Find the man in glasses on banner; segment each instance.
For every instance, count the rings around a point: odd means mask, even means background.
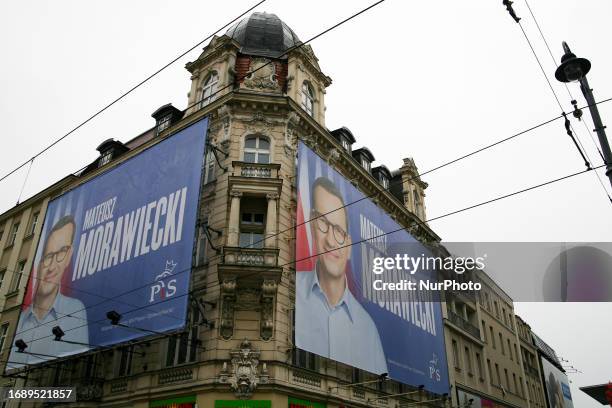
[[[61,289],[62,277],[71,264],[73,251],[73,242],[76,230],[76,225],[74,219],[70,214],[59,219],[51,229],[44,241],[43,251],[38,266],[36,279],[32,281],[29,289],[33,291],[32,302],[21,314],[14,340],[22,339],[27,345],[26,353],[20,353],[13,348],[10,360],[30,364],[47,360],[52,356],[66,355],[88,350],[89,337],[86,308],[80,300],[63,295]],[[62,341],[56,341],[52,331],[55,326],[59,326],[65,334]]]
[[[315,270],[311,272],[298,272],[296,280],[296,342],[297,347],[334,360],[377,374],[387,373],[386,360],[377,328],[370,316],[350,291],[347,283],[346,268],[351,252],[351,238],[349,234],[348,215],[342,194],[330,179],[319,176],[312,185],[311,194],[312,209],[310,225],[316,263]]]

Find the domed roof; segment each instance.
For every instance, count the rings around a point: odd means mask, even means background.
[[[279,58],[284,52],[301,42],[296,34],[281,20],[274,13],[256,12],[238,22],[228,29],[226,35],[237,41],[241,46],[240,52],[246,54],[274,58]]]

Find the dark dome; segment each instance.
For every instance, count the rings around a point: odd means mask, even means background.
[[[226,35],[237,41],[241,46],[240,52],[249,55],[278,58],[286,51],[300,42],[296,34],[282,21],[275,14],[256,12],[238,22],[228,29]]]

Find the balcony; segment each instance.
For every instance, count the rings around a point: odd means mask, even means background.
[[[254,163],[250,163],[238,161],[233,161],[232,163],[233,169],[232,176],[236,177],[259,178],[278,178],[278,172],[280,168],[280,164],[273,163],[269,164]]]
[[[279,249],[275,248],[252,248],[232,247],[224,246],[222,250],[221,264],[219,266],[219,278],[221,281],[230,280],[241,278],[258,281],[265,280],[273,280],[279,283],[282,268],[278,267],[278,259]]]
[[[248,194],[264,195],[267,193],[275,193],[279,194],[283,181],[279,176],[280,164],[276,163],[265,164],[255,163],[249,163],[238,161],[232,161],[232,172],[229,178],[229,190],[235,189]]]
[[[480,340],[480,332],[479,328],[475,326],[466,320],[464,318],[449,310],[448,311],[448,319],[451,323],[470,334],[476,338]]]

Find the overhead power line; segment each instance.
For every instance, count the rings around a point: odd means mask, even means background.
[[[604,164],[596,167],[576,172],[525,188],[487,200],[456,210],[422,221],[417,222],[424,225],[424,224],[464,212],[515,196],[563,181],[588,172],[596,170],[605,166]],[[284,263],[275,268],[281,268],[322,255],[375,239],[402,231],[414,228],[414,225],[403,227],[374,236],[356,241],[328,250],[305,257]],[[165,299],[154,304],[159,304],[185,296],[187,296],[193,292],[189,291],[184,294]],[[253,272],[247,273],[241,276],[241,279],[261,274],[262,271],[258,270]],[[123,313],[128,314],[142,309],[145,307],[140,307]],[[46,336],[29,341],[31,343],[46,338]],[[65,332],[78,329],[87,325],[83,325],[70,329]],[[95,324],[106,320],[102,319],[94,322]],[[271,272],[269,270],[263,272]]]
[[[511,16],[518,25],[535,59],[554,98],[562,112],[563,116],[566,116],[564,109],[556,92],[550,81],[549,77],[540,60],[521,22],[520,23],[521,18],[517,16],[512,7],[512,1],[504,0],[504,5]],[[591,160],[587,152],[579,138],[570,121],[566,117],[565,124],[567,133],[572,140],[581,156],[585,161],[585,165],[588,169],[591,165]],[[554,62],[554,57],[529,5],[526,0],[524,0],[546,45]],[[594,172],[610,203],[612,203],[612,199],[598,173]],[[566,84],[566,88],[569,94],[569,89]]]
[[[218,29],[214,32],[185,51],[157,70],[112,101],[100,109],[62,136],[58,138],[34,155],[29,159],[16,167],[12,170],[0,177],[0,182],[4,180],[35,159],[75,132],[89,122],[101,114],[115,104],[120,101],[163,71],[190,52],[201,45],[219,32],[235,22],[254,9],[266,1],[267,0],[262,0],[257,3]]]
[[[422,176],[440,169],[464,159],[513,139],[534,130],[553,122],[564,116],[560,115],[504,138],[485,146],[472,151],[457,158],[444,163],[440,165],[411,177],[408,181],[416,179]],[[367,195],[357,200],[345,204],[337,208],[311,218],[303,222],[269,236],[274,237],[297,228],[298,227],[315,220],[320,217],[324,216],[362,201],[368,198],[372,198],[379,194],[378,192],[373,194]],[[116,297],[123,296],[141,289],[150,285],[155,282],[152,281],[126,292],[116,295]],[[115,299],[113,298],[106,298],[101,302],[78,311],[86,310],[90,308],[98,306],[110,300]],[[176,272],[176,275],[190,271],[192,267]],[[246,249],[263,241],[263,239],[245,246]],[[220,257],[220,255],[216,255],[208,258],[209,262]],[[608,98],[597,103],[598,104],[609,102],[612,98]],[[17,271],[11,270],[6,270],[11,273],[17,273]],[[22,274],[22,276],[29,276],[32,274]],[[69,284],[63,286],[71,287]],[[390,187],[384,191],[389,191]],[[444,217],[440,216],[435,219]],[[588,106],[580,108],[583,109]],[[427,221],[433,221],[434,219]]]

